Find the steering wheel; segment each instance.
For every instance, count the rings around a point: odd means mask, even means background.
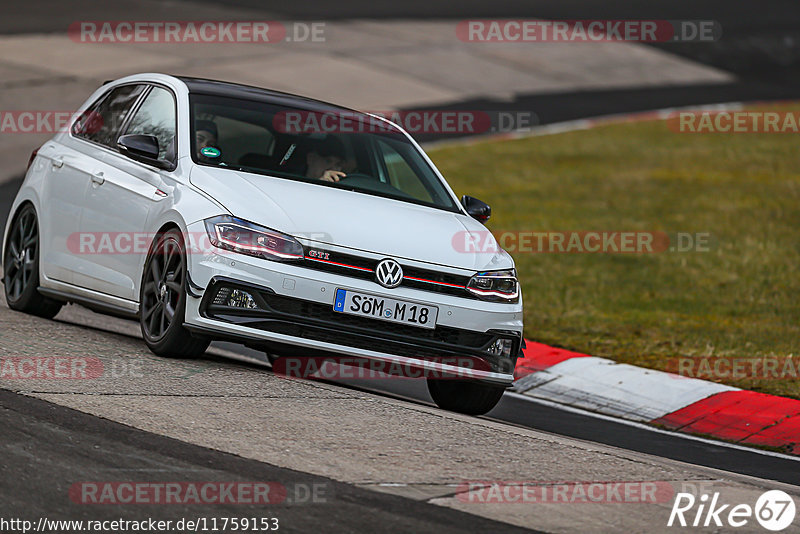
[[[346,185],[350,185],[359,187],[372,188],[379,187],[383,184],[379,180],[374,177],[361,173],[348,173],[337,182]]]
[[[379,181],[374,177],[363,173],[353,172],[351,173],[346,173],[345,177],[340,178],[340,181],[354,179],[367,179],[373,181]]]
[[[374,177],[363,173],[349,173],[338,181],[342,184],[363,188],[364,190],[412,198],[412,197],[403,191],[389,184],[385,183]]]

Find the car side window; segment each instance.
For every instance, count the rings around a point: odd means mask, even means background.
[[[126,85],[114,89],[91,106],[72,126],[72,135],[115,149],[120,130],[133,105],[146,87],[141,85]]]
[[[175,100],[171,92],[160,87],[153,87],[133,116],[125,133],[129,134],[152,135],[158,139],[159,151],[158,159],[173,162],[174,164],[176,157],[176,132],[177,124]]]

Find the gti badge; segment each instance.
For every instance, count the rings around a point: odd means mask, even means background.
[[[330,254],[331,253],[310,249],[308,255],[311,257],[320,259],[325,260],[329,260]]]
[[[387,288],[395,288],[401,284],[403,277],[403,271],[400,265],[395,260],[389,259],[384,259],[377,265],[375,273],[378,283]]]

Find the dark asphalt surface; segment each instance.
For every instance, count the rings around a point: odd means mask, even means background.
[[[621,0],[613,2],[593,2],[585,0],[504,0],[489,2],[481,0],[464,0],[454,3],[443,0],[412,0],[401,2],[371,2],[367,0],[347,0],[331,3],[324,0],[310,0],[281,3],[256,0],[204,0],[209,3],[261,9],[284,18],[331,20],[353,18],[517,18],[521,17],[571,20],[590,19],[613,20],[639,19],[654,20],[714,20],[723,28],[720,40],[712,43],[659,43],[650,45],[709,65],[713,65],[735,73],[745,81],[792,86],[797,96],[800,87],[800,4],[795,0],[777,0],[734,2],[723,0]]]
[[[504,0],[489,2],[482,0],[463,0],[457,3],[441,0],[411,0],[400,2],[377,2],[366,0],[344,0],[336,2],[321,0],[300,0],[293,2],[253,0],[199,0],[188,6],[167,0],[75,0],[68,2],[53,0],[37,0],[28,2],[16,2],[6,8],[0,23],[0,34],[64,32],[71,22],[83,20],[196,20],[203,12],[190,6],[228,6],[253,10],[252,18],[269,19],[337,20],[355,18],[415,18],[426,19],[495,18],[592,19],[615,20],[635,19],[662,20],[714,20],[722,27],[722,36],[717,42],[677,43],[656,43],[648,45],[735,73],[743,87],[723,90],[719,95],[740,94],[745,98],[773,98],[773,94],[789,93],[794,99],[800,95],[800,4],[795,0],[777,0],[734,2],[723,0],[621,0],[613,3],[582,0]],[[675,87],[675,105],[685,102],[703,104],[710,95],[698,102],[687,99],[682,88]],[[745,89],[757,92],[759,84],[767,91],[761,97]],[[597,92],[593,99],[601,99],[603,92]],[[232,14],[232,18],[243,18]]]
[[[795,87],[787,85],[745,80],[737,83],[708,85],[700,84],[650,88],[568,92],[548,94],[517,94],[510,100],[473,99],[432,106],[415,106],[413,110],[476,110],[484,112],[492,119],[492,125],[497,124],[495,117],[502,112],[530,112],[532,118],[539,119],[529,125],[542,125],[587,118],[668,108],[734,102],[772,101],[800,99],[800,86]],[[434,134],[414,135],[419,142],[438,141],[443,136]],[[467,137],[453,134],[448,138]]]
[[[440,534],[472,531],[521,533],[531,531],[446,508],[378,492],[192,445],[0,389],[0,423],[4,437],[0,442],[0,465],[3,475],[0,479],[0,517],[28,520],[37,523],[39,518],[101,521],[122,519],[139,521],[151,518],[162,521],[205,518],[209,521],[229,517],[279,518],[279,532],[348,532],[359,533],[396,531]],[[287,497],[279,504],[82,504],[79,493],[69,493],[73,484],[114,481],[120,480],[148,483],[194,483],[200,486],[205,482],[276,483],[271,490]]]
[[[627,112],[723,102],[800,99],[800,3],[795,0],[770,0],[763,2],[732,2],[721,0],[659,0],[648,2],[627,0],[611,3],[600,3],[578,0],[552,2],[545,0],[510,0],[494,2],[467,0],[455,4],[441,0],[413,0],[406,2],[372,2],[365,0],[346,0],[334,3],[317,0],[282,2],[254,0],[201,0],[194,2],[195,9],[167,0],[108,0],[101,2],[78,0],[67,3],[54,0],[38,0],[24,3],[15,3],[0,21],[0,34],[64,32],[71,23],[82,20],[190,20],[202,18],[204,6],[217,9],[220,5],[252,10],[252,18],[289,20],[308,19],[327,21],[356,18],[418,18],[422,19],[499,18],[590,19],[619,20],[633,19],[680,20],[714,20],[723,30],[718,42],[654,43],[647,45],[734,73],[737,79],[730,83],[710,85],[674,85],[654,88],[586,91],[549,94],[517,94],[510,100],[465,100],[431,108],[442,109],[519,112],[533,112],[541,124]],[[434,135],[418,136],[421,141],[434,140]],[[218,18],[242,19],[236,13]]]
[[[800,486],[800,460],[765,455],[755,451],[738,449],[690,439],[678,433],[657,432],[649,429],[556,408],[510,395],[505,395],[498,405],[485,416],[490,419],[523,427],[671,459]],[[372,379],[368,380],[350,380],[330,382],[410,401],[434,406],[424,380],[398,379]],[[216,343],[222,348],[259,360],[263,359],[262,353],[230,343]]]
[[[505,394],[499,405],[485,416],[497,421],[569,437],[704,466],[800,486],[800,461],[768,456],[759,453],[689,439],[677,433],[664,433],[556,408]],[[374,380],[369,383],[351,383],[355,387],[427,404],[433,405],[424,381],[398,380],[382,380],[376,385]]]

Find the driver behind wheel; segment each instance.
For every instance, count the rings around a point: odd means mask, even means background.
[[[343,170],[348,166],[344,146],[340,140],[332,136],[328,135],[325,139],[315,142],[307,153],[306,160],[307,167],[305,175],[309,178],[332,182],[337,182],[347,174]]]

